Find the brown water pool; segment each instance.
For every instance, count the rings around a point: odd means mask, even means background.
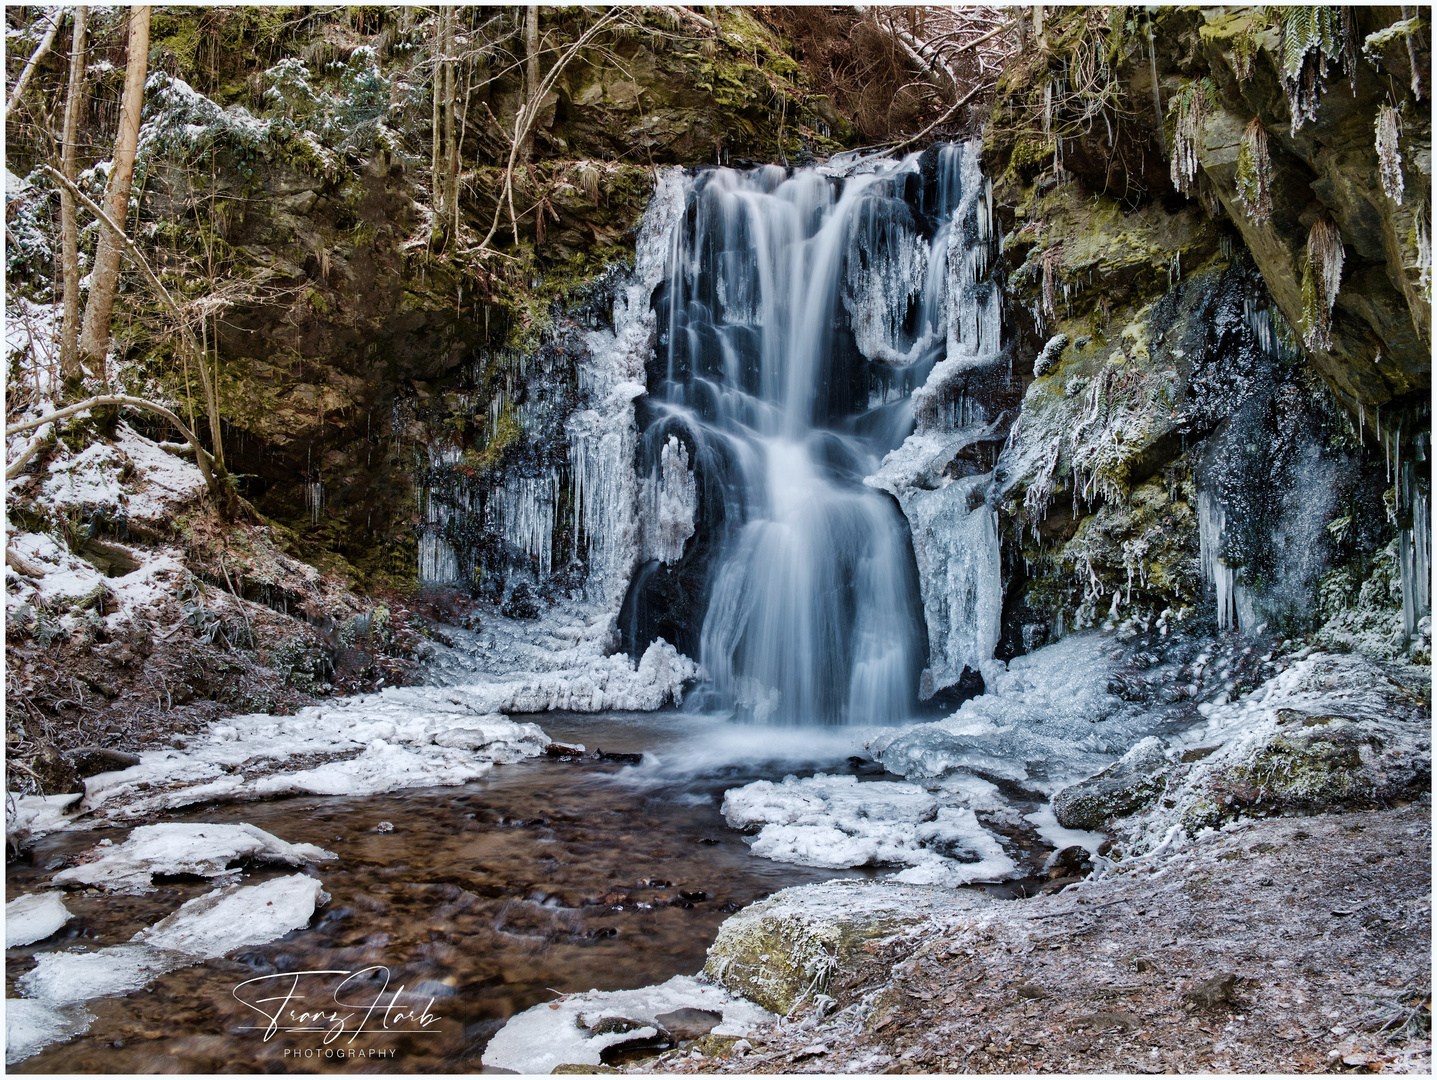
[[[310,797],[211,807],[166,815],[163,821],[250,822],[288,841],[318,843],[341,857],[313,868],[331,898],[307,927],[267,945],[165,975],[142,991],[88,1003],[96,1019],[87,1033],[11,1067],[15,1072],[475,1072],[487,1041],[509,1016],[562,993],[636,987],[699,971],[719,925],[728,914],[783,887],[864,872],[816,870],[755,858],[718,812],[724,788],[790,771],[849,770],[844,736],[727,728],[680,714],[585,716],[534,717],[553,739],[650,755],[644,766],[544,759],[496,767],[487,778],[467,785],[372,797]],[[235,998],[233,988],[259,976],[315,971],[352,972],[373,967],[366,988],[404,987],[438,1020],[421,1034],[371,1033],[325,1045],[321,1033],[263,1035],[256,1012]],[[199,880],[158,880],[158,891],[139,897],[113,897],[90,891],[69,893],[66,902],[75,918],[54,938],[6,953],[7,996],[39,951],[116,945],[213,886]],[[10,897],[42,888],[63,860],[122,830],[48,836],[7,872]],[[315,999],[343,976],[303,976]],[[252,869],[243,878],[248,885],[288,871]]]

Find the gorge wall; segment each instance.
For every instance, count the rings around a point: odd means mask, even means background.
[[[930,654],[918,697],[946,702],[977,687],[983,653],[1005,660],[1078,628],[1259,628],[1389,656],[1426,656],[1430,394],[1430,156],[1428,24],[1395,8],[1362,8],[1326,36],[1259,8],[1051,12],[1000,81],[997,96],[927,137],[959,143],[977,137],[991,201],[985,273],[1002,292],[1001,333],[984,364],[936,370],[913,394],[915,468],[875,474],[912,531]],[[668,166],[805,164],[861,141],[791,39],[748,11],[654,14],[568,67],[541,110],[530,157],[518,170],[518,225],[499,215],[499,257],[476,255],[499,205],[504,138],[523,99],[520,74],[497,65],[464,105],[459,228],[433,212],[416,25],[332,23],[302,44],[314,76],[286,82],[256,57],[205,67],[190,38],[215,32],[168,10],[157,30],[135,211],[147,251],[194,294],[229,283],[216,334],[228,459],[245,495],[291,551],[370,590],[447,587],[528,619],[567,595],[618,607],[644,551],[678,555],[650,604],[668,615],[616,627],[615,644],[641,653],[645,637],[698,638],[702,587],[680,564],[712,540],[702,513],[688,535],[629,536],[649,500],[684,482],[693,446],[641,445],[654,397],[663,252],[647,250],[638,225]],[[121,336],[124,378],[181,399],[189,395],[169,346],[149,334],[157,314],[136,298]],[[51,263],[38,235],[52,195],[39,181],[11,207],[11,272],[44,299]],[[1396,155],[1378,149],[1378,111],[1395,109]],[[543,26],[561,41],[579,32],[546,8]],[[943,619],[975,636],[951,650]],[[936,145],[916,167],[926,183],[938,167]],[[303,92],[331,94],[331,107],[305,107]],[[1328,244],[1314,267],[1308,238],[1319,233]],[[993,584],[955,599],[954,581]],[[1335,234],[1341,278],[1328,287]]]

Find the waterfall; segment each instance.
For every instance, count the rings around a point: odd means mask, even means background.
[[[991,191],[978,173],[975,150],[946,146],[921,162],[918,156],[842,169],[711,169],[684,180],[684,210],[670,229],[666,276],[654,294],[659,350],[650,371],[638,450],[645,568],[632,588],[653,588],[663,572],[686,573],[685,552],[707,560],[698,651],[710,681],[706,701],[758,720],[793,723],[891,723],[912,716],[927,646],[911,530],[895,499],[865,481],[913,429],[913,411],[906,397],[943,363],[951,370],[991,361],[997,346],[998,296],[991,286],[974,287],[986,267]],[[968,590],[958,605],[973,624],[968,657],[991,651],[997,637],[997,537],[986,507],[962,533],[981,547],[968,561],[980,564],[985,588]]]

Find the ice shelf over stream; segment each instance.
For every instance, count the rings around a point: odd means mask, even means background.
[[[6,1064],[21,1062],[51,1043],[85,1032],[94,1018],[83,1006],[89,1000],[135,992],[167,972],[205,960],[221,957],[237,949],[262,944],[307,925],[317,905],[326,900],[319,881],[300,873],[250,886],[231,886],[188,901],[172,914],[136,934],[130,942],[88,952],[51,952],[38,954],[36,966],[18,979],[16,985],[23,997],[6,999]]]

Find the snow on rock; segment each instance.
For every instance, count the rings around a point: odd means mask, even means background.
[[[769,1012],[700,978],[678,975],[662,984],[632,990],[598,991],[568,995],[555,1002],[538,1005],[512,1018],[490,1041],[481,1059],[483,1066],[534,1075],[549,1074],[558,1065],[601,1065],[601,1052],[607,1047],[659,1035],[658,1017],[679,1009],[698,1009],[722,1014],[722,1020],[713,1030],[713,1034],[741,1036],[774,1018]],[[593,1033],[604,1018],[624,1019],[642,1025],[631,1030]]]
[[[43,601],[78,600],[89,595],[106,582],[105,575],[93,565],[72,554],[48,534],[22,533],[14,536],[9,545],[18,554],[44,571],[43,575],[35,580],[37,588],[26,587],[7,591],[7,607],[30,600],[37,594]]]
[[[246,860],[296,866],[306,863],[336,859],[335,855],[314,845],[288,843],[250,824],[197,824],[163,823],[137,827],[123,844],[115,846],[106,841],[89,852],[82,863],[54,875],[53,884],[94,885],[112,893],[138,894],[153,891],[150,880],[156,874],[188,874],[205,877],[225,877],[231,864]]]
[[[725,793],[722,811],[731,827],[758,831],[751,848],[754,855],[802,865],[836,868],[891,865],[907,867],[895,879],[918,884],[962,884],[973,881],[997,881],[1016,873],[1016,866],[968,807],[940,806],[939,799],[914,784],[878,781],[859,783],[855,777],[820,774],[802,780],[790,775],[780,784],[762,780]]]
[[[985,672],[986,693],[964,703],[958,712],[943,720],[895,730],[871,741],[868,748],[889,771],[911,779],[965,773],[1018,782],[1047,796],[1067,785],[1097,773],[1168,718],[1160,708],[1125,701],[1108,690],[1122,653],[1115,640],[1087,631],[1012,660],[1007,671]]]
[[[63,901],[63,894],[55,891],[23,895],[5,904],[5,940],[7,949],[25,945],[47,938],[60,929],[71,917]]]
[[[161,921],[137,933],[128,943],[88,952],[55,952],[38,955],[35,968],[18,978],[16,986],[27,1000],[7,999],[7,1065],[20,1061],[52,1043],[84,1032],[93,1018],[74,1007],[99,997],[112,997],[138,990],[163,974],[203,960],[221,957],[232,951],[269,942],[308,923],[317,905],[326,899],[319,882],[301,873],[252,886],[232,886],[192,900]],[[18,1021],[12,1033],[10,1017]]]
[[[115,442],[94,442],[75,456],[61,456],[50,465],[39,499],[57,508],[76,509],[88,513],[102,508],[114,516],[146,521],[166,521],[173,516],[174,508],[204,493],[203,477],[195,465],[173,456],[123,423],[118,426]]]
[[[1203,707],[1208,721],[1183,734],[1141,779],[1160,788],[1162,797],[1137,814],[1116,817],[1110,824],[1124,853],[1130,856],[1153,850],[1169,837],[1176,826],[1191,837],[1250,812],[1263,815],[1316,813],[1363,809],[1417,799],[1431,788],[1431,713],[1425,694],[1426,672],[1373,662],[1359,655],[1318,653],[1297,662],[1237,702]]]

